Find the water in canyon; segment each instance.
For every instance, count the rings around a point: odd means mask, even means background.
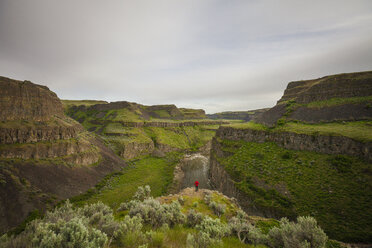
[[[209,158],[198,153],[199,154],[186,155],[181,164],[181,169],[183,173],[182,181],[181,184],[181,188],[193,187],[195,181],[199,181],[199,188],[204,188],[208,189],[210,188],[208,176],[209,168]]]

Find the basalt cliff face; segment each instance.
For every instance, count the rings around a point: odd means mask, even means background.
[[[22,221],[33,211],[43,211],[51,207],[58,201],[81,193],[93,186],[105,175],[124,166],[124,162],[119,158],[99,140],[89,133],[76,121],[64,115],[62,104],[57,95],[46,87],[26,81],[21,81],[0,77],[0,194],[0,233],[4,232],[17,225]]]
[[[207,117],[211,119],[217,119],[236,120],[240,120],[249,121],[255,118],[256,118],[268,110],[269,110],[269,108],[265,108],[263,109],[252,110],[246,111],[229,111],[212,114],[207,114]]]
[[[281,119],[300,121],[310,123],[314,123],[338,121],[351,121],[372,119],[372,71],[366,72],[350,73],[328,76],[313,80],[299,81],[289,83],[282,97],[275,106],[266,112],[254,119],[255,121],[269,126],[273,126]]]
[[[52,116],[57,115],[61,117],[63,116],[63,108],[61,103],[56,94],[48,89],[47,87],[35,84],[29,81],[19,81],[0,76],[0,110],[1,108],[0,117],[0,121],[22,120],[41,121],[48,121]]]

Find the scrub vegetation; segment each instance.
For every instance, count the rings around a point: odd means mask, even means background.
[[[121,204],[118,209],[113,209],[101,202],[86,205],[82,207],[76,207],[68,201],[54,210],[46,213],[43,218],[33,220],[28,224],[23,232],[16,236],[3,235],[0,239],[0,247],[146,247],[150,248],[161,247],[183,247],[187,248],[196,247],[204,248],[211,247],[283,247],[287,248],[304,247],[331,247],[327,237],[314,218],[310,217],[299,217],[294,223],[283,218],[278,224],[270,226],[268,230],[261,229],[260,225],[252,220],[228,198],[214,191],[206,190],[195,192],[189,188],[177,195],[171,195],[156,199],[152,197],[150,188],[147,184],[145,187],[140,186],[131,201]],[[221,217],[214,215],[212,210],[208,207],[213,200],[222,201],[229,205],[229,213],[225,212]],[[204,205],[204,211],[199,211],[195,205],[185,204],[189,201],[198,202]],[[187,201],[180,200],[183,196],[189,196]],[[271,220],[261,220],[261,223],[266,222],[270,225]]]

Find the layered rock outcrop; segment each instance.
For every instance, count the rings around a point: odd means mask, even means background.
[[[126,164],[109,149],[103,145],[103,142],[86,132],[80,124],[71,118],[64,116],[62,105],[56,94],[50,91],[47,87],[35,84],[28,81],[21,81],[0,77],[0,211],[0,234],[20,224],[34,210],[44,211],[62,199],[82,193],[94,185],[107,174],[123,167]]]
[[[259,143],[268,142],[274,142],[280,146],[287,149],[313,151],[328,154],[346,154],[352,156],[356,156],[364,158],[372,163],[372,142],[362,142],[343,136],[319,135],[313,135],[301,134],[290,132],[277,132],[247,129],[242,129],[222,126],[217,131],[215,136],[221,139],[236,140],[241,140],[249,142],[255,142]]]
[[[336,121],[344,121],[367,120],[372,119],[372,71],[366,71],[368,72],[351,73],[328,76],[322,78],[311,80],[291,82],[288,85],[282,97],[274,107],[254,119],[254,121],[269,126],[273,126],[281,119],[311,123],[329,122]]]
[[[284,92],[284,94],[278,103],[290,100],[294,100],[298,103],[308,103],[316,101],[322,101],[334,98],[345,98],[366,96],[370,96],[372,92],[372,71],[366,71],[368,72],[349,73],[327,76],[318,79],[290,82]]]
[[[20,81],[11,79],[4,77],[0,77],[0,121],[22,120],[43,121],[48,121],[52,116],[56,115],[63,116],[63,109],[62,104],[56,94],[50,90],[45,86],[34,84],[29,81]]]
[[[212,114],[207,114],[207,117],[211,119],[219,119],[236,120],[240,120],[249,121],[255,118],[267,111],[270,108],[263,108],[265,109],[261,109],[246,111],[231,111],[223,112]]]

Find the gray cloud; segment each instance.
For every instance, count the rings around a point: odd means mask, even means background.
[[[87,0],[74,1],[40,0],[0,0],[0,74],[18,79],[28,79],[48,86],[63,99],[101,99],[110,101],[125,100],[148,104],[174,103],[181,107],[203,108],[210,112],[229,110],[245,110],[272,106],[280,97],[289,81],[314,78],[336,73],[372,70],[372,2],[368,0],[342,1],[261,1],[181,0],[177,1],[165,0],[153,1],[147,0],[125,1],[113,0],[109,1]]]

